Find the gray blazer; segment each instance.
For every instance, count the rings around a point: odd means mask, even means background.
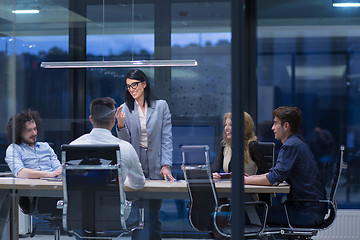
[[[155,168],[150,168],[150,172],[149,175],[150,179],[161,179],[160,170],[163,165],[172,165],[172,153],[173,149],[172,138],[172,133],[171,116],[168,105],[165,100],[156,100],[151,102],[151,107],[148,107],[147,112],[146,120],[148,143],[148,155],[149,159],[155,159],[156,164]],[[116,127],[117,134],[120,139],[130,142],[135,149],[140,158],[140,124],[138,108],[136,102],[134,105],[134,109],[131,113],[126,104],[123,104],[123,108],[122,110],[125,114],[125,127],[121,129]]]

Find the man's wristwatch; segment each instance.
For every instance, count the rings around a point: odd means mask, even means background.
[[[171,165],[164,165],[161,167],[166,167],[171,168]]]

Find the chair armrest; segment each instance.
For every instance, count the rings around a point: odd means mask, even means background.
[[[223,204],[217,207],[216,206],[216,210],[215,208],[216,212],[219,212],[217,213],[221,212],[224,207],[228,207],[231,208],[231,207],[231,203],[226,203],[228,204]],[[230,213],[231,211],[231,210],[230,208]]]
[[[287,199],[284,204],[287,204],[289,202],[315,202],[319,203],[330,202],[330,201],[326,199],[324,200],[305,199]]]
[[[337,209],[336,204],[329,200],[325,199],[324,200],[322,199],[318,200],[310,199],[287,199],[284,203],[285,209],[287,212],[286,207],[286,205],[289,203],[297,202],[301,202],[306,203],[306,202],[311,203],[317,203],[322,204],[326,203],[329,204],[330,208]]]
[[[263,228],[265,228],[266,224],[267,217],[268,211],[268,204],[266,202],[262,201],[253,201],[251,202],[245,202],[244,204],[245,206],[250,205],[258,206],[261,205],[264,207],[263,222],[262,220],[263,224]]]
[[[262,218],[261,220],[259,215],[259,218],[261,225],[260,229],[256,230],[256,232],[253,231],[255,230],[250,230],[249,232],[245,233],[245,237],[259,237],[263,236],[264,230],[265,232],[267,218],[268,212],[268,205],[266,202],[262,201],[253,201],[249,202],[245,202],[244,205],[247,206],[261,206],[263,207],[263,211]]]
[[[219,205],[215,209],[215,211],[213,215],[213,223],[214,227],[218,233],[224,237],[229,238],[231,237],[231,232],[227,231],[226,228],[231,231],[230,225],[231,221],[231,214],[232,216],[231,207],[231,203],[227,203]],[[222,209],[227,208],[225,211]]]
[[[291,225],[287,209],[287,205],[290,203],[298,202],[305,203],[316,203],[323,204],[327,203],[330,208],[330,212],[334,212],[332,213],[336,214],[337,207],[335,203],[329,200],[325,199],[316,200],[312,199],[287,199],[284,203],[284,209],[286,214],[288,226],[292,231],[295,228]],[[335,216],[331,216],[334,218],[335,218]],[[327,219],[326,217],[325,221]]]

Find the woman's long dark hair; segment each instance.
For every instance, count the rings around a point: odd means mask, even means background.
[[[125,80],[126,82],[126,79],[130,79],[137,80],[141,82],[146,82],[146,86],[144,90],[144,104],[145,106],[145,101],[150,108],[151,104],[151,100],[152,100],[150,85],[149,81],[145,73],[142,71],[138,69],[133,69],[135,70],[131,70],[126,76]],[[133,109],[134,111],[134,101],[135,101],[131,94],[130,94],[128,90],[126,90],[125,97],[125,102],[131,113]]]

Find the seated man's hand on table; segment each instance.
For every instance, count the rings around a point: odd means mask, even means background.
[[[62,174],[62,169],[58,169],[51,172],[48,172],[49,174],[48,178],[49,177],[54,177],[58,176]]]
[[[259,185],[270,186],[272,185],[269,181],[266,176],[269,173],[264,173],[266,174],[256,175],[252,175],[250,176],[246,174],[244,174],[244,184]]]

